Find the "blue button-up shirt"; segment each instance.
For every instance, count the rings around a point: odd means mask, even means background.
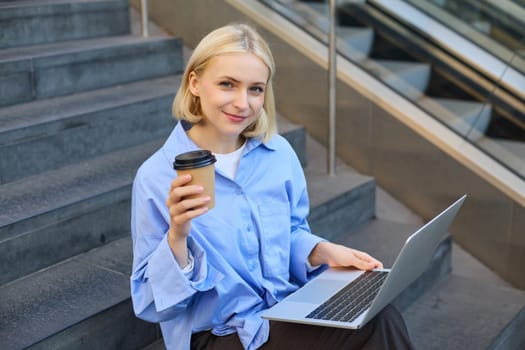
[[[153,322],[160,322],[164,340],[168,349],[189,349],[192,332],[210,330],[217,335],[225,335],[237,332],[245,349],[256,349],[268,340],[269,322],[261,318],[260,313],[282,299],[318,273],[321,269],[312,272],[307,263],[308,255],[321,238],[311,233],[306,219],[309,209],[305,178],[300,164],[293,149],[283,137],[276,135],[264,144],[258,139],[249,139],[242,155],[235,180],[229,179],[216,169],[216,207],[205,214],[192,220],[188,246],[194,257],[194,270],[189,278],[183,273],[169,247],[166,234],[169,228],[169,214],[165,203],[171,182],[177,174],[172,167],[173,158],[180,153],[197,149],[179,122],[164,145],[143,164],[138,171],[133,185],[131,227],[134,255],[131,282],[131,294],[135,313],[140,318]]]

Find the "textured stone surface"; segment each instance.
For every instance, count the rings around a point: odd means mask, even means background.
[[[146,142],[159,137],[166,136],[175,124],[170,112],[174,89],[178,87],[180,79],[177,75],[171,77],[120,86],[51,100],[35,101],[20,108],[12,107],[0,109],[0,151],[3,155],[0,159],[0,183],[6,183],[59,167],[85,160],[101,154]]]
[[[0,349],[19,349],[30,345],[79,322],[107,308],[126,300],[129,296],[129,280],[128,276],[74,260],[70,260],[16,282],[0,287],[0,294],[3,301],[0,306]]]
[[[180,73],[182,69],[182,41],[177,38],[155,37],[145,38],[128,36],[97,39],[92,39],[8,49],[0,51],[0,71],[7,76],[26,74],[30,74],[30,80],[31,88],[17,93],[15,98],[0,97],[0,106],[5,106],[37,99],[56,97],[145,79]],[[9,81],[0,80],[0,91],[8,89],[6,85]],[[30,66],[30,70],[21,70],[20,65]]]
[[[159,148],[175,123],[170,114],[172,99],[178,85],[182,62],[181,40],[176,38],[142,38],[135,36],[118,36],[129,32],[128,0],[27,0],[23,1],[0,1],[0,107],[0,212],[0,349],[137,349],[153,342],[160,337],[159,326],[135,318],[130,300],[129,275],[132,258],[131,240],[129,236],[130,186],[136,170],[146,157]]]
[[[304,127],[296,124],[292,123],[285,118],[284,117],[277,115],[278,132],[286,138],[293,148],[297,155],[303,167],[307,166],[308,157],[307,153],[306,144],[306,133]]]
[[[0,215],[0,256],[2,276],[0,280],[3,283],[61,260],[83,252],[128,234],[129,230],[130,187],[136,170],[141,163],[163,143],[164,139],[156,141],[102,156],[91,161],[76,164],[19,182],[0,186],[0,207],[5,208]],[[33,259],[24,259],[29,255]]]
[[[417,348],[426,349],[449,349],[453,350],[474,349],[522,349],[523,343],[525,325],[524,321],[525,317],[525,296],[524,292],[480,283],[472,279],[451,276],[419,299],[417,303],[412,304],[404,313],[405,318],[412,338]]]
[[[131,249],[131,239],[126,237],[84,254],[4,286],[0,287],[0,296],[12,303],[0,306],[0,348],[11,349],[23,348],[30,345],[32,349],[68,348],[75,349],[124,349],[139,348],[152,342],[159,337],[160,331],[157,325],[141,321],[134,316],[129,296],[129,274],[132,256]],[[23,329],[20,333],[15,329]]]
[[[373,178],[359,174],[344,164],[338,162],[335,175],[331,176],[327,174],[325,161],[326,157],[326,149],[308,135],[306,141],[308,157],[308,164],[305,168],[311,209],[309,220],[312,231],[328,239],[337,239],[339,235],[347,231],[358,227],[375,216],[375,182]]]
[[[70,211],[72,215],[59,221],[53,221],[48,217],[49,225],[15,236],[0,243],[0,285],[45,267],[84,252],[95,247],[101,246],[118,238],[129,235],[130,209],[130,188],[125,188],[107,193],[98,201],[98,208],[92,211],[82,210],[82,205],[75,205],[73,210],[57,209],[61,211]]]
[[[1,186],[0,205],[5,209],[0,214],[0,237],[15,233],[11,230],[4,232],[5,226],[26,220],[72,204],[102,195],[107,192],[130,185],[136,170],[143,160],[161,145],[163,140],[156,140],[146,144],[137,146],[98,157],[88,162],[83,162],[59,169],[47,172],[42,176],[36,177],[22,181]]]
[[[104,349],[138,349],[159,339],[160,335],[160,328],[158,324],[150,323],[139,319],[134,316],[130,298],[125,301],[114,305],[109,308],[102,311],[86,320],[49,337],[31,347],[32,350],[65,349],[85,350]]]
[[[127,238],[120,239],[105,245],[105,246],[95,249],[87,253],[78,256],[77,260],[84,261],[97,266],[119,272],[125,275],[130,275],[133,257],[132,252],[132,242],[128,232]]]
[[[129,33],[130,27],[127,0],[110,0],[102,1],[98,0],[68,1],[57,0],[44,2],[40,0],[29,0],[21,4],[15,1],[9,2],[0,2],[0,48],[38,44],[108,35],[121,35]]]
[[[181,40],[176,38],[153,38],[146,40],[139,38],[134,43],[122,45],[117,41],[109,48],[97,48],[87,47],[81,51],[73,53],[57,53],[51,57],[41,57],[34,59],[35,75],[34,85],[37,99],[63,95],[108,86],[171,74],[180,73],[182,68],[182,53]]]

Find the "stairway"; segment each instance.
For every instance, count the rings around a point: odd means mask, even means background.
[[[129,220],[130,185],[139,164],[161,144],[175,123],[170,115],[171,101],[179,83],[183,62],[182,40],[171,37],[139,38],[131,35],[127,0],[46,0],[0,1],[0,94],[0,301],[0,349],[163,349],[159,327],[139,320],[133,315],[129,292],[129,276],[132,259]],[[517,349],[523,342],[525,318],[525,296],[523,292],[487,284],[451,274],[451,238],[439,246],[426,273],[394,302],[403,311],[416,345],[422,349]],[[292,144],[304,166],[312,206],[309,220],[313,231],[328,238],[369,252],[390,266],[404,239],[422,223],[377,187],[373,178],[359,174],[342,162],[338,162],[336,177],[328,177],[324,172],[324,148],[306,134],[303,127],[291,124],[281,116],[278,129]],[[32,27],[29,31],[17,28],[18,21],[3,19],[26,18]],[[496,323],[480,316],[477,310],[483,310],[495,317]]]
[[[137,167],[161,144],[175,123],[169,112],[174,92],[179,83],[183,64],[182,39],[161,37],[142,38],[130,34],[128,0],[110,0],[44,1],[0,1],[0,300],[0,349],[42,348],[101,349],[125,349],[147,345],[159,337],[159,327],[134,318],[129,297],[129,274],[131,262],[131,247],[129,239],[130,185]]]

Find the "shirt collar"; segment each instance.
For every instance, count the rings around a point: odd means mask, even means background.
[[[189,123],[185,121],[180,121],[175,127],[164,144],[162,148],[167,159],[171,162],[174,155],[189,151],[200,149],[191,139],[186,132],[191,127]],[[260,146],[264,147],[269,150],[274,151],[276,147],[274,139],[272,138],[264,144],[260,138],[251,138],[247,140],[243,155],[247,154],[254,149]]]

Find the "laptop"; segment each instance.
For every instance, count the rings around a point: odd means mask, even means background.
[[[446,209],[414,233],[406,240],[391,269],[375,269],[371,271],[365,271],[348,268],[329,268],[315,278],[271,308],[264,311],[261,317],[271,320],[354,329],[358,329],[362,327],[395,298],[425,271],[438,245],[446,236],[450,226],[467,196],[463,195]]]

